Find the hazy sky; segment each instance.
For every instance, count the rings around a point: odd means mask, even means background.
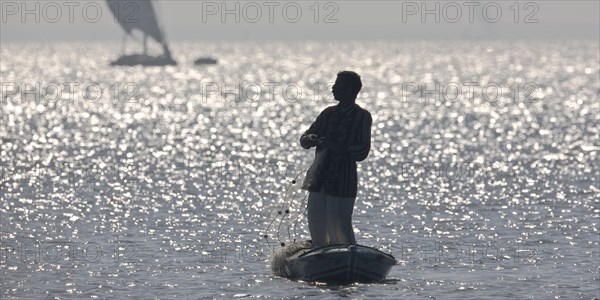
[[[551,38],[600,39],[600,1],[410,1],[228,1],[163,0],[154,2],[159,15],[159,19],[168,40],[242,40],[323,39],[437,39],[540,39]],[[105,1],[42,1],[30,0],[22,1],[0,0],[0,37],[3,42],[30,40],[36,41],[69,40],[109,40],[120,41],[123,35],[120,27],[115,21]],[[133,21],[137,13],[132,10]]]

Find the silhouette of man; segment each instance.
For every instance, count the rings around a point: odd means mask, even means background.
[[[365,160],[370,150],[371,127],[372,121],[370,113],[356,104],[355,100],[362,87],[361,77],[356,73],[351,71],[338,72],[336,81],[332,89],[333,96],[339,103],[323,110],[310,127],[300,138],[300,143],[303,148],[308,149],[316,146],[315,159],[308,171],[304,180],[303,189],[309,190],[308,205],[308,223],[313,247],[331,244],[356,244],[351,222],[351,218],[356,197],[358,183],[356,162]]]

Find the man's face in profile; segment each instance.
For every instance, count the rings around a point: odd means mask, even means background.
[[[337,77],[336,81],[332,88],[332,92],[335,100],[340,101],[341,101],[348,98],[350,88],[345,81]]]

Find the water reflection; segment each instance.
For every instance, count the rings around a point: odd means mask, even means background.
[[[32,62],[32,53],[40,52],[38,45],[2,45],[2,79],[10,85],[4,90],[0,131],[2,135],[1,265],[2,293],[7,297],[62,297],[66,295],[108,297],[211,297],[293,297],[299,293],[311,297],[487,297],[490,291],[521,298],[534,292],[544,297],[589,298],[597,292],[598,224],[600,205],[597,198],[598,118],[598,44],[584,42],[556,44],[483,42],[443,44],[421,43],[348,43],[346,54],[333,50],[328,44],[202,44],[207,53],[221,53],[220,64],[198,69],[183,55],[179,67],[112,69],[98,62],[113,57],[112,46],[90,44],[50,46]],[[300,195],[286,205],[285,191],[290,179],[309,166],[310,158],[297,144],[302,127],[329,102],[316,86],[327,82],[339,69],[353,69],[362,75],[365,87],[359,98],[374,117],[372,152],[359,171],[361,186],[353,218],[359,243],[379,247],[395,255],[402,262],[392,270],[388,284],[321,287],[271,277],[267,262],[271,249],[262,238],[274,214],[284,205],[293,217],[303,213]],[[61,97],[9,91],[13,86],[26,91],[67,82],[80,83],[61,90]],[[259,83],[261,98],[241,97],[235,83]],[[302,89],[303,97],[294,100],[282,91],[292,82]],[[456,88],[422,95],[419,86],[435,91],[435,87],[461,87],[462,98],[456,99]],[[497,99],[482,92],[493,83],[504,90]],[[307,228],[302,220],[292,238],[308,238]],[[282,241],[287,240],[291,217],[282,221]],[[178,44],[177,53],[193,53],[194,44]],[[217,83],[218,92],[202,92],[202,83]],[[102,88],[101,98],[85,85]],[[276,232],[270,231],[271,246],[277,243]],[[270,92],[268,82],[280,83]]]

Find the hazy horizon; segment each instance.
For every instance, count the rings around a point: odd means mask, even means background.
[[[297,40],[463,40],[550,39],[600,39],[599,1],[372,1],[332,1],[328,2],[298,1],[175,1],[154,1],[159,21],[168,41]],[[21,41],[121,41],[124,33],[110,12],[105,1],[76,2],[70,1],[3,1],[0,10],[1,21],[0,38],[2,42]],[[434,11],[427,13],[428,8]]]

